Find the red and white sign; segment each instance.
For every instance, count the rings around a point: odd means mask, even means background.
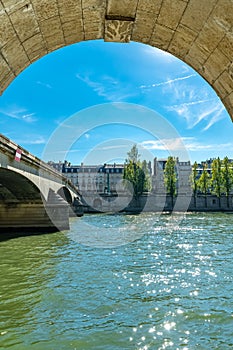
[[[15,155],[15,160],[19,162],[20,162],[21,158],[22,150],[18,149],[17,148]]]

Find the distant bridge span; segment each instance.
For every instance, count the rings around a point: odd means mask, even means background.
[[[15,229],[50,229],[52,230],[69,228],[69,215],[74,202],[80,199],[78,189],[61,174],[47,164],[4,136],[0,134],[0,231]]]

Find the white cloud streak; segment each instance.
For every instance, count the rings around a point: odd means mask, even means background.
[[[93,89],[93,90],[98,96],[103,97],[107,100],[111,102],[117,102],[124,101],[128,98],[133,96],[134,95],[131,91],[130,93],[127,86],[122,87],[120,82],[109,76],[102,76],[98,81],[94,80],[93,80],[87,75],[76,74],[76,78],[80,80],[86,84],[88,86]]]
[[[11,107],[12,108],[4,109],[0,109],[0,113],[10,118],[15,119],[28,123],[32,123],[36,121],[37,119],[33,116],[35,116],[35,113],[28,113],[28,111],[27,110],[23,108]]]
[[[52,89],[52,86],[48,83],[44,83],[40,81],[35,82],[39,85],[40,85],[47,88],[48,89]]]
[[[189,78],[196,76],[196,74],[192,74],[185,76],[167,80],[163,82],[151,84],[152,85],[141,85],[140,88],[143,89],[158,87],[166,85],[170,85],[176,82],[182,81],[187,79],[191,79]]]
[[[187,150],[195,152],[196,151],[206,151],[204,150],[213,151],[227,151],[230,149],[228,148],[233,148],[233,143],[211,144],[206,144],[198,142],[195,137],[183,137],[181,138],[168,139],[160,140],[148,140],[141,143],[141,146],[148,150],[166,151],[169,150],[173,151],[175,150],[179,150],[183,147],[186,147]]]

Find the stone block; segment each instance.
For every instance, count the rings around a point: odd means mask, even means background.
[[[65,45],[65,43],[61,24],[59,15],[57,16],[44,21],[40,23],[41,32],[42,32],[44,39],[46,43],[46,46],[49,52],[52,50],[56,49]]]
[[[99,28],[95,30],[92,30],[94,29],[87,31],[86,30],[84,34],[85,36],[85,41],[93,40],[102,39],[103,39],[104,36],[103,31],[103,30]]]
[[[31,62],[32,62],[38,59],[47,54],[46,44],[40,32],[24,42],[23,45],[26,52]]]
[[[4,58],[3,58],[1,54],[0,55],[0,93],[2,93],[3,92],[5,87],[9,84],[11,80],[13,80],[15,76],[12,72],[8,64]]]
[[[200,1],[202,2],[195,0],[189,0],[186,8],[184,13],[182,17],[181,23],[187,27],[191,27],[192,29],[198,33],[201,29],[205,23],[209,16],[216,3],[216,0]]]
[[[148,13],[156,19],[158,16],[161,6],[163,0],[152,1],[150,0],[140,0],[138,1],[137,10],[137,16],[139,12],[143,12]]]
[[[157,24],[156,23],[154,30],[154,31],[151,37],[149,44],[163,50],[167,51],[168,48],[172,38],[174,34],[174,31],[164,26]]]
[[[11,37],[15,35],[15,33],[9,18],[5,11],[2,8],[0,4],[0,48],[5,45],[9,40],[10,42]]]
[[[214,82],[213,87],[219,96],[223,99],[230,94],[233,90],[233,79],[227,71],[225,71],[217,78],[218,79]]]
[[[206,51],[210,54],[213,50],[214,51],[218,44],[222,39],[224,37],[225,33],[222,28],[217,25],[216,21],[211,18],[205,23],[196,40],[197,45],[204,47]]]
[[[39,27],[31,4],[27,6],[29,7],[24,7],[14,12],[10,15],[10,18],[14,28],[17,33],[18,36],[21,41],[22,42],[38,33],[39,31]]]
[[[137,16],[133,27],[132,40],[145,43],[148,43],[151,37],[155,24],[155,20],[154,16],[150,13],[146,12],[137,12]]]
[[[128,1],[122,0],[108,0],[107,5],[107,15],[123,17],[128,17],[135,18],[136,9],[137,7],[137,0],[132,0]]]
[[[132,30],[133,22],[129,21],[111,20],[106,20],[105,23],[105,31],[104,40],[108,42],[118,42],[127,43],[130,41]]]
[[[162,4],[158,18],[158,23],[171,29],[175,30],[179,23],[182,17],[184,11],[187,5],[186,3],[181,0],[164,0]]]
[[[104,9],[104,12],[106,12],[106,1],[100,0],[82,0],[82,6],[83,10],[87,9],[92,10]]]
[[[55,0],[31,0],[36,16],[39,22],[40,21],[47,20],[47,19],[58,16],[59,14],[57,3],[57,1]]]
[[[16,38],[7,43],[2,49],[2,53],[5,59],[8,63],[11,69],[15,75],[17,75],[28,66],[30,65],[30,62],[26,53],[22,45],[17,38]]]
[[[210,56],[204,65],[205,73],[205,77],[211,84],[221,75],[223,71],[223,66],[226,70],[229,67],[231,62],[229,60],[221,51],[217,48]]]
[[[58,0],[58,4],[59,12],[61,18],[61,22],[63,23],[68,22],[75,20],[78,22],[82,19],[82,7],[81,0],[65,0],[67,1],[62,0]]]
[[[206,60],[207,60],[208,56],[208,52],[202,47],[197,45],[195,41],[194,43],[185,57],[185,62],[195,69],[202,75],[203,73],[203,65]]]
[[[233,7],[232,0],[218,0],[218,1],[211,14],[211,16],[218,24],[220,26],[224,29],[225,32],[229,31],[232,29],[233,19]]]
[[[233,58],[233,32],[226,33],[225,37],[221,40],[218,46],[219,50],[230,60],[232,60]]]
[[[84,39],[84,35],[83,28],[82,20],[81,19],[79,20],[74,20],[67,22],[63,23],[62,27],[66,44],[71,44],[82,41]]]
[[[29,5],[29,0],[2,0],[2,2],[7,13],[10,14],[24,7],[27,7],[28,3]]]
[[[91,10],[87,9],[83,11],[84,31],[84,35],[86,40],[93,40],[103,38],[104,34],[104,20],[105,14],[102,7],[102,9],[96,10]],[[90,35],[90,33],[95,33],[96,36]],[[91,38],[92,39],[88,39],[86,38]]]
[[[171,54],[173,54],[177,57],[184,59],[184,58],[187,53],[189,48],[193,42],[196,36],[196,33],[189,28],[188,28],[181,24],[180,23],[170,43],[168,50]]]

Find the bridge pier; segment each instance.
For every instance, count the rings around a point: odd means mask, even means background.
[[[69,229],[69,207],[66,202],[66,204],[47,204],[45,207],[42,202],[38,203],[31,203],[1,202],[0,205],[0,232],[5,233],[14,231],[16,232],[29,231],[33,233],[36,232],[46,232],[66,230]],[[56,220],[52,219],[56,218]]]

